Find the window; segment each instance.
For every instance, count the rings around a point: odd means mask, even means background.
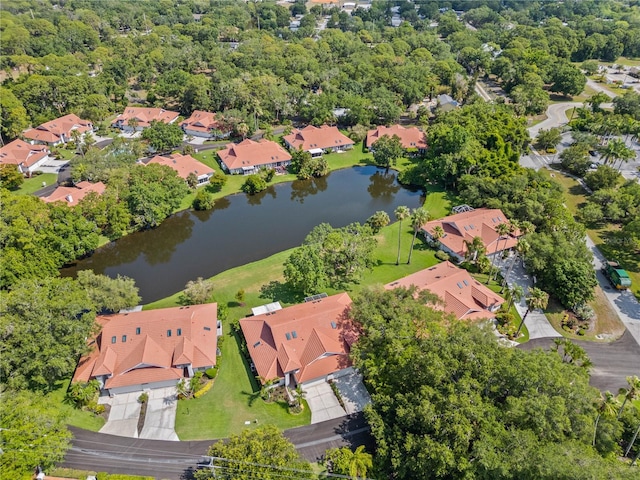
[[[124,343],[126,342],[127,338],[127,336],[126,335],[122,335],[122,337],[121,341]]]
[[[331,324],[332,329],[336,329],[337,327],[337,325],[335,321],[332,321]]]
[[[461,289],[463,288],[463,285],[459,282],[457,282],[457,286]]]
[[[116,336],[112,336],[111,341],[112,344],[115,344],[117,340],[117,337]]]
[[[181,336],[182,332],[180,328],[178,328],[177,331],[177,336]]]
[[[142,328],[138,327],[136,329],[136,335],[140,335],[141,331],[141,329]]]
[[[203,327],[205,331],[211,331],[211,328],[206,326],[204,327]]]
[[[294,339],[297,338],[297,333],[296,331],[292,331],[292,336]]]
[[[466,280],[467,279],[463,280],[464,285],[467,286],[469,285],[468,281]]]
[[[288,332],[286,333],[285,334],[287,340],[291,340],[291,334]]]
[[[172,332],[169,328],[169,330],[167,330],[167,337],[171,337],[172,336]]]

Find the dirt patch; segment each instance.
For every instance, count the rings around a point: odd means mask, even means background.
[[[138,435],[140,435],[144,426],[145,421],[148,402],[149,401],[146,401],[141,403],[140,415],[139,414],[137,427]]]

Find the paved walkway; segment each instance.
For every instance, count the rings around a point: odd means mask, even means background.
[[[553,327],[541,311],[530,311],[525,320],[525,324],[529,332],[529,338],[532,339],[554,337],[562,337]],[[534,285],[533,279],[529,275],[524,268],[521,261],[517,260],[508,278],[508,285],[518,284],[523,288],[524,295],[520,302],[515,307],[522,318],[526,314],[527,307],[525,298],[529,289]],[[498,265],[503,275],[505,276],[513,257],[510,257],[498,263]]]
[[[322,380],[304,386],[305,397],[311,411],[311,424],[314,424],[345,416],[346,414],[345,410],[340,406],[339,402],[329,384],[326,381]]]
[[[565,113],[572,108],[578,108],[583,106],[583,104],[578,102],[563,102],[561,103],[551,104],[546,111],[547,119],[539,123],[528,128],[529,133],[532,139],[535,139],[538,133],[542,129],[547,130],[564,125],[569,121]]]

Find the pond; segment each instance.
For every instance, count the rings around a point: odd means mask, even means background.
[[[362,223],[376,211],[385,210],[394,221],[393,210],[401,204],[415,209],[421,205],[421,192],[403,187],[397,181],[395,172],[368,166],[335,171],[322,178],[274,185],[257,195],[236,194],[217,200],[214,209],[205,212],[183,211],[167,219],[157,228],[129,235],[98,250],[92,255],[61,271],[63,276],[74,276],[80,270],[88,269],[114,277],[119,274],[135,279],[144,304],[163,298],[183,289],[186,283],[199,277],[207,278],[231,268],[264,258],[283,250],[300,245],[304,238],[316,225],[325,222],[335,227],[341,227],[353,222]]]

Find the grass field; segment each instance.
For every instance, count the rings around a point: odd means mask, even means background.
[[[54,173],[43,173],[43,174],[26,179],[20,187],[20,188],[15,191],[15,193],[28,195],[33,193],[43,188],[42,184],[45,182],[47,187],[48,186],[56,183],[58,175]]]

